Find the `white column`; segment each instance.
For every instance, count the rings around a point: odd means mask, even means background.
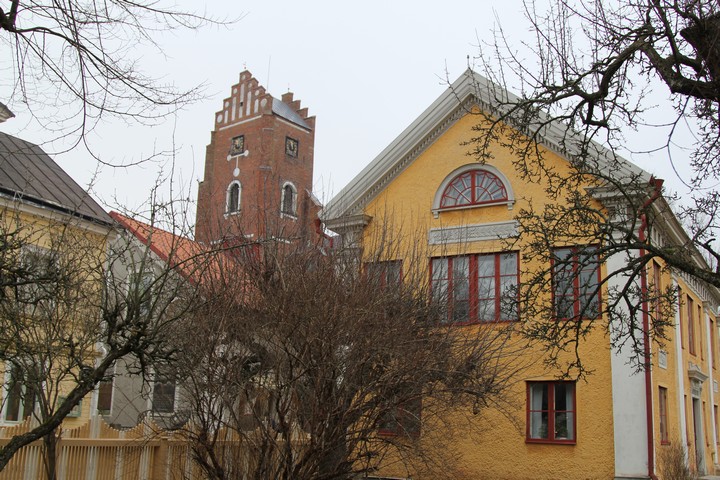
[[[630,360],[634,357],[633,349],[629,345],[611,353],[613,417],[615,461],[615,478],[630,477],[646,478],[648,474],[648,437],[645,394],[645,373],[637,373]],[[606,266],[608,272],[618,271],[625,266],[626,260],[623,254],[616,254],[607,259]],[[609,280],[607,287],[611,289],[615,287],[621,288],[626,279],[621,276],[615,276]],[[617,326],[611,323],[610,328],[612,337]]]

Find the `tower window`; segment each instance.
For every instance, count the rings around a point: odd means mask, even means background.
[[[282,190],[281,211],[283,214],[292,215],[294,216],[296,213],[296,205],[297,195],[295,187],[290,183],[285,183]]]
[[[244,139],[244,135],[240,135],[232,138],[231,142],[231,146],[229,154],[230,156],[241,155],[245,150]]]
[[[226,213],[230,214],[232,213],[236,213],[240,211],[241,187],[240,183],[237,181],[233,181],[229,186],[227,190],[226,197]]]

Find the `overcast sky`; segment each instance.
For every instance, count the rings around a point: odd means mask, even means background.
[[[501,23],[509,40],[518,44],[529,35],[520,0],[453,1],[404,0],[351,2],[266,0],[258,3],[233,0],[205,1],[206,14],[219,18],[243,18],[227,26],[162,34],[157,39],[166,56],[138,48],[140,60],[149,73],[184,88],[204,83],[206,98],[180,112],[162,125],[150,128],[117,122],[104,124],[90,139],[93,148],[106,162],[119,163],[140,159],[156,151],[176,148],[175,163],[159,162],[124,169],[101,168],[92,193],[109,209],[121,205],[133,210],[141,209],[162,167],[166,175],[174,166],[175,192],[190,189],[189,197],[195,198],[198,181],[202,178],[205,147],[209,141],[215,113],[245,67],[276,97],[289,90],[317,117],[315,149],[315,193],[325,202],[342,188],[429,105],[446,87],[446,72],[453,81],[468,67],[468,58],[478,55],[478,42],[492,41],[494,25]],[[94,175],[98,164],[80,150],[56,156],[56,160],[82,185],[86,187]],[[28,115],[17,102],[13,109],[18,117],[0,125],[1,130],[41,144],[47,137],[30,122]],[[187,9],[203,9],[203,2],[186,0],[179,4]],[[654,163],[641,161],[641,166],[652,171]],[[162,187],[165,195],[170,187],[167,183]],[[8,101],[0,90],[0,101]]]

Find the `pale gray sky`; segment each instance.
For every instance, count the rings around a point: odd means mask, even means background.
[[[236,0],[212,0],[203,4],[208,14],[220,18],[244,17],[233,25],[162,34],[157,40],[167,57],[139,49],[137,53],[149,73],[186,88],[204,82],[207,98],[178,113],[163,125],[150,128],[117,122],[105,123],[89,138],[95,151],[107,162],[118,163],[140,159],[156,150],[178,149],[174,165],[151,163],[124,169],[101,168],[93,188],[95,196],[111,209],[116,203],[137,211],[146,200],[162,166],[166,174],[173,165],[176,188],[190,188],[190,197],[195,198],[197,183],[202,177],[204,154],[216,112],[245,67],[276,97],[290,89],[317,118],[315,153],[315,193],[325,201],[342,188],[433,101],[444,90],[446,72],[453,81],[467,68],[467,56],[477,56],[479,41],[492,41],[492,30],[499,20],[512,43],[531,39],[520,0],[447,1],[409,0],[352,2],[268,0],[260,2],[244,2]],[[84,187],[92,180],[98,164],[80,150],[56,156],[56,160]],[[10,102],[17,117],[0,126],[1,130],[41,144],[48,136],[34,126],[20,104]],[[185,9],[203,9],[202,2],[183,0],[178,3]],[[654,164],[640,161],[642,168],[653,169]],[[168,183],[161,188],[167,196]],[[0,100],[8,97],[0,90]]]

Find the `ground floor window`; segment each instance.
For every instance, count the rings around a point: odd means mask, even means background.
[[[4,421],[21,421],[29,417],[32,413],[36,400],[35,390],[28,385],[22,370],[13,364],[10,371],[9,380],[4,393],[6,397],[4,402],[5,404]]]
[[[527,382],[527,429],[526,438],[528,442],[555,443],[575,443],[576,439],[575,431],[576,417],[575,382],[543,381],[541,382]]]
[[[173,413],[175,409],[175,402],[176,384],[174,375],[166,372],[158,372],[153,385],[152,400],[152,409],[153,413]]]
[[[381,421],[379,431],[380,435],[400,436],[415,438],[419,437],[421,428],[422,402],[420,398],[416,398],[402,403],[401,405],[395,405],[386,413]]]

